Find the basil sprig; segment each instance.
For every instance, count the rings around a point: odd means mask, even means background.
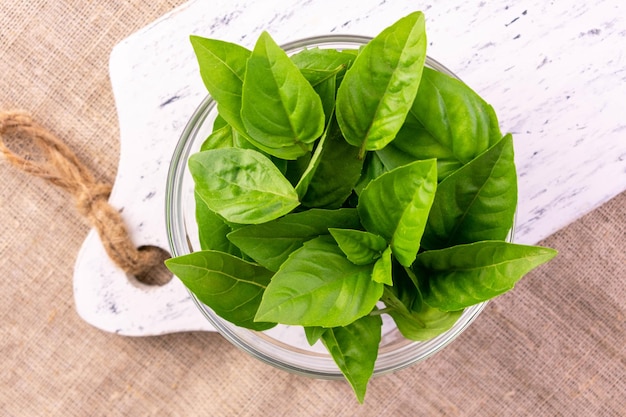
[[[461,81],[426,67],[426,40],[424,14],[415,11],[387,28],[358,51],[310,48],[289,57],[266,32],[262,33],[252,51],[228,42],[191,36],[202,78],[219,111],[212,133],[188,162],[195,185],[196,214],[201,250],[169,260],[165,263],[198,298],[226,320],[248,329],[265,330],[279,323],[302,326],[310,343],[322,341],[362,403],[376,361],[381,335],[381,314],[388,314],[406,339],[426,341],[450,329],[466,308],[509,291],[522,276],[555,256],[554,249],[507,243],[517,204],[517,183],[511,134],[501,135],[494,109]]]

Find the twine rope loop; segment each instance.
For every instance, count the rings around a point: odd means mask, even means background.
[[[120,213],[107,202],[112,188],[111,185],[97,181],[91,171],[82,163],[71,149],[56,136],[36,122],[25,112],[14,111],[12,112],[0,112],[0,152],[9,163],[27,173],[39,177],[68,192],[74,199],[78,212],[88,220],[92,227],[96,229],[108,255],[115,264],[129,274],[139,277],[146,276],[152,269],[163,265],[163,260],[167,257],[160,248],[152,246],[136,248],[131,239]],[[41,153],[41,160],[35,160],[32,154],[20,147],[23,155],[14,152],[6,146],[5,139],[11,136],[22,142],[30,139]]]

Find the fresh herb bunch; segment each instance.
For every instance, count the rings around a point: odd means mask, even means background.
[[[358,50],[306,49],[290,57],[264,31],[252,50],[220,40],[191,36],[203,80],[219,111],[212,133],[188,162],[195,185],[196,217],[202,250],[168,260],[166,265],[199,299],[225,320],[246,328],[261,331],[282,324],[303,326],[309,343],[322,341],[362,403],[375,363],[381,338],[382,314],[389,314],[404,337],[423,342],[451,328],[465,308],[509,291],[523,275],[556,255],[553,249],[507,243],[517,204],[517,183],[511,134],[501,135],[495,111],[469,87],[455,78],[426,67],[426,40],[424,15],[417,11],[397,21]]]

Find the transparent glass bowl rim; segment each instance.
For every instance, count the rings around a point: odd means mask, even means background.
[[[257,332],[235,326],[219,317],[190,292],[190,296],[201,312],[217,331],[231,343],[260,360],[281,369],[295,373],[318,378],[331,379],[344,378],[330,357],[299,350],[267,337],[261,332]],[[187,160],[191,153],[198,129],[215,107],[215,102],[208,95],[195,110],[183,131],[172,156],[166,183],[166,227],[170,249],[173,257],[184,255],[191,252],[191,244],[188,237],[184,213],[183,181],[187,167]],[[445,347],[460,335],[475,319],[488,304],[484,302],[467,308],[452,328],[434,338],[424,342],[415,342],[409,341],[398,349],[380,353],[375,366],[374,375],[379,375],[405,368],[431,356]],[[355,35],[324,35],[302,39],[285,44],[281,47],[291,55],[306,48],[315,47],[337,48],[344,47],[358,47],[368,42],[370,37]],[[458,78],[447,67],[427,56],[426,66]],[[513,228],[508,241],[512,241]]]

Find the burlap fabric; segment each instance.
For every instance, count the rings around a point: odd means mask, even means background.
[[[285,373],[252,359],[214,333],[188,333],[146,338],[127,338],[105,333],[83,322],[75,313],[71,279],[76,253],[89,229],[65,193],[0,161],[0,286],[2,294],[0,352],[0,416],[269,416],[440,416],[626,416],[626,252],[626,194],[622,194],[542,243],[560,250],[560,256],[524,279],[513,292],[493,301],[467,332],[435,357],[395,374],[375,378],[371,383],[365,405],[358,405],[348,386],[340,381],[320,381]],[[118,162],[118,125],[108,77],[108,58],[112,46],[183,1],[16,1],[1,0],[0,5],[0,110],[24,108],[66,142],[103,182],[113,182]]]

